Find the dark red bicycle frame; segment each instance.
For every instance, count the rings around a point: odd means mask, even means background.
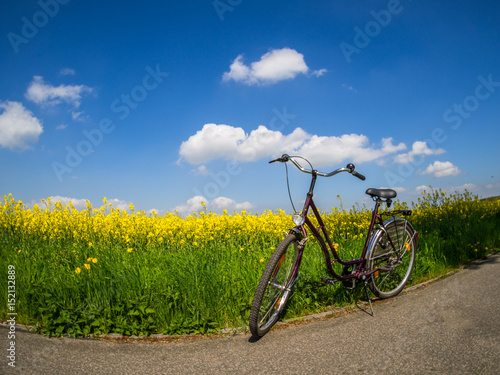
[[[380,203],[379,199],[375,200],[375,206],[372,212],[372,216],[370,225],[361,256],[360,258],[347,261],[342,260],[339,256],[329,236],[323,221],[315,204],[312,198],[317,175],[317,171],[312,171],[312,179],[311,184],[302,212],[305,220],[303,225],[297,226],[290,230],[290,233],[300,233],[304,239],[308,239],[306,229],[304,225],[308,227],[320,244],[325,257],[325,261],[328,271],[332,276],[340,281],[358,277],[369,272],[364,269],[364,264],[370,241],[376,224],[384,226],[378,211]],[[356,271],[347,275],[339,275],[333,269],[333,264],[337,262],[345,266],[357,265]],[[311,207],[319,225],[317,229],[307,215]],[[299,262],[297,262],[297,269],[293,271],[296,273],[301,263],[303,251],[305,247],[305,241],[303,241],[299,250]],[[328,248],[329,248],[334,258],[332,262],[330,255]]]

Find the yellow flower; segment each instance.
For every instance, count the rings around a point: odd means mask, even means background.
[[[21,253],[21,248],[19,251],[18,249],[18,253]]]
[[[128,248],[127,251],[129,253],[130,253],[134,250],[132,248]]]
[[[87,257],[87,262],[93,261],[92,260],[92,259],[90,256],[88,259]]]
[[[81,270],[79,267],[75,269],[75,273],[79,274],[81,271]]]
[[[94,264],[97,263],[98,259],[97,261],[97,258],[93,258],[92,261]]]
[[[92,247],[93,246],[92,242],[89,242],[88,245],[90,247]]]
[[[84,264],[84,266],[88,271],[90,268],[90,264],[86,264],[88,263]]]
[[[264,262],[264,259],[261,258],[260,261],[261,263]]]

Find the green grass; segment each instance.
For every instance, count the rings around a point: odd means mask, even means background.
[[[184,246],[167,247],[158,242],[144,243],[129,253],[120,244],[94,241],[90,261],[88,242],[66,238],[50,239],[39,236],[23,236],[15,226],[4,225],[0,235],[0,280],[8,280],[8,265],[15,265],[17,322],[35,326],[38,332],[49,335],[82,335],[116,333],[127,335],[210,333],[225,328],[246,326],[252,299],[259,279],[268,258],[281,239],[277,236],[256,237],[254,233],[242,232],[241,236],[226,241],[216,237],[203,247],[191,245],[188,240]],[[482,258],[500,246],[500,200],[477,200],[469,194],[450,195],[437,191],[426,195],[414,205],[414,213],[409,220],[420,233],[415,267],[409,285],[438,276],[464,263]],[[321,277],[327,275],[321,250],[312,239],[306,247],[299,280],[289,301],[284,318],[291,318],[322,310],[329,306],[346,306],[364,297],[361,287],[349,292],[339,283],[331,287],[320,282]],[[358,258],[365,239],[350,240],[350,235],[332,229],[333,240],[340,243],[342,258]],[[327,222],[335,222],[341,214],[343,223],[349,228],[364,222],[369,214],[366,210],[354,209],[349,212],[327,214]],[[0,319],[7,320],[7,283],[2,281],[0,289]],[[81,268],[80,273],[74,272],[77,266]],[[89,265],[89,270],[83,267],[84,263]]]

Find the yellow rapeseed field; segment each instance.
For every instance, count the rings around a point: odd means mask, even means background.
[[[163,244],[165,248],[175,248],[189,246],[202,248],[210,243],[222,241],[241,245],[242,241],[247,245],[261,244],[262,240],[283,237],[286,230],[293,226],[289,216],[283,210],[267,211],[261,214],[252,214],[245,211],[219,214],[204,211],[190,215],[184,218],[175,213],[167,213],[161,216],[154,214],[149,215],[142,211],[136,211],[132,203],[128,211],[115,208],[103,197],[103,205],[99,208],[93,208],[87,200],[87,209],[78,211],[71,202],[64,206],[59,202],[52,202],[50,198],[41,201],[45,207],[36,205],[32,208],[27,208],[22,201],[16,201],[9,193],[0,204],[0,230],[10,230],[21,236],[34,237],[49,241],[63,240],[87,243],[89,247],[104,243],[122,244],[129,253],[138,248],[153,244]],[[369,223],[370,211],[355,212],[342,212],[325,216],[325,224],[330,228],[335,229],[334,236],[343,238],[362,237]]]
[[[115,332],[123,334],[181,333],[204,332],[245,324],[257,283],[271,254],[293,224],[290,216],[282,210],[268,210],[262,213],[238,212],[217,214],[203,210],[181,218],[177,213],[151,214],[136,210],[131,204],[128,210],[114,208],[104,197],[102,207],[94,208],[88,201],[85,209],[77,210],[71,202],[64,205],[49,198],[31,208],[8,194],[0,203],[0,263],[16,268],[16,311],[19,322],[36,325],[41,333],[82,335]],[[409,219],[420,234],[415,268],[410,283],[436,276],[458,265],[484,256],[500,246],[500,199],[479,200],[468,192],[451,194],[433,189],[412,205],[413,213]],[[346,294],[342,286],[326,287],[319,281],[326,273],[321,252],[316,241],[311,240],[306,247],[301,268],[301,275],[287,310],[289,317],[320,310],[332,304],[353,303],[356,294]],[[360,256],[371,215],[370,209],[357,207],[350,210],[333,208],[322,216],[335,247],[344,259]],[[7,317],[5,284],[0,299],[0,319]],[[392,209],[408,209],[407,205],[394,202]],[[0,267],[0,277],[7,279],[7,267]],[[310,215],[312,222],[318,225],[316,219]]]

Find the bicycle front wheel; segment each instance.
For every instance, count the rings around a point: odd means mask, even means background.
[[[398,217],[385,220],[383,227],[375,232],[370,242],[367,257],[369,271],[374,271],[371,277],[369,285],[373,293],[378,297],[383,299],[395,296],[401,292],[408,281],[411,275],[414,266],[416,253],[416,234],[408,220]]]
[[[294,234],[289,234],[277,247],[269,261],[263,273],[259,283],[253,300],[249,318],[249,327],[253,336],[258,337],[264,336],[278,320],[285,306],[297,278],[300,261],[299,240],[298,236]]]

